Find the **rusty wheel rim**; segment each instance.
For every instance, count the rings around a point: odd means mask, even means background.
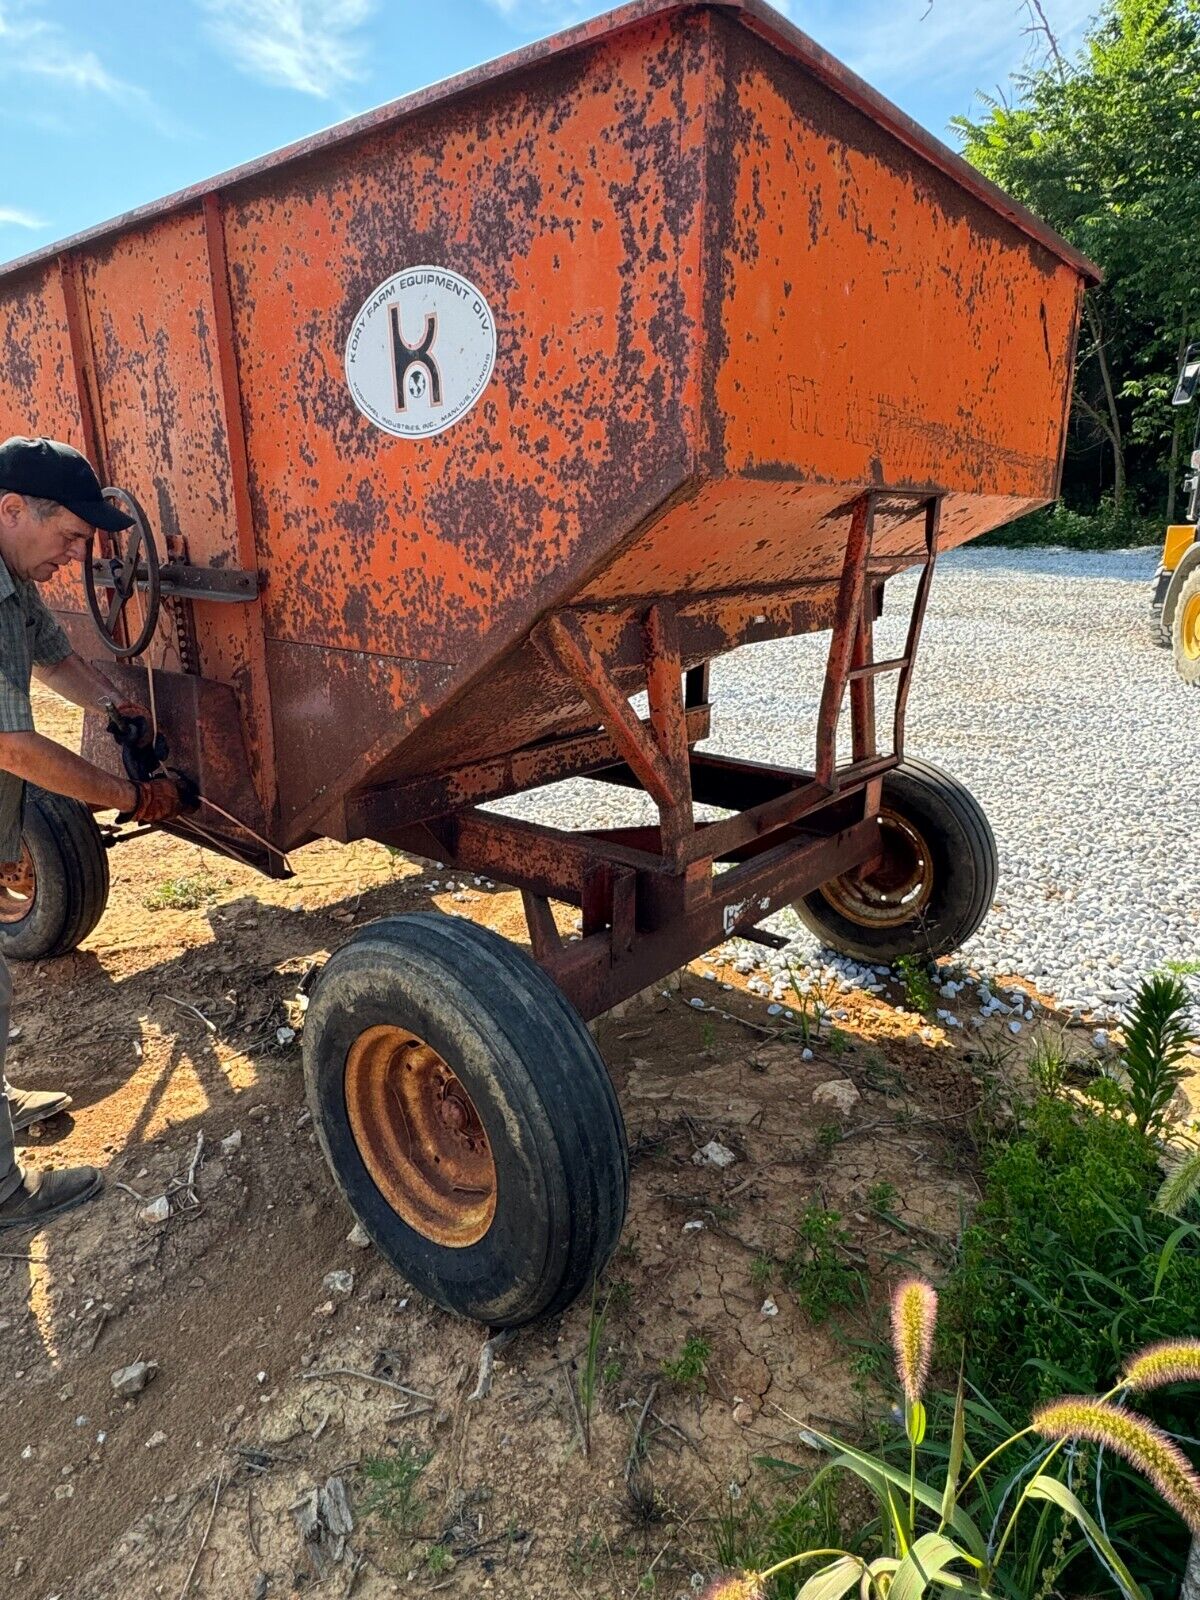
[[[830,905],[848,920],[864,927],[893,928],[908,924],[925,910],[932,894],[934,877],[932,855],[922,834],[908,818],[886,808],[878,815],[883,847],[882,858],[869,868],[842,875],[823,886],[820,892]]]
[[[355,1040],[348,1053],[344,1079],[345,1100],[352,1135],[371,1178],[392,1209],[410,1226],[432,1242],[451,1248],[465,1248],[484,1237],[494,1218],[497,1188],[496,1168],[485,1129],[464,1086],[437,1052],[417,1036],[399,1027],[384,1025],[368,1028]]]
[[[0,867],[0,923],[10,924],[22,921],[31,913],[36,893],[36,874],[32,858],[27,847],[23,842],[20,861]]]

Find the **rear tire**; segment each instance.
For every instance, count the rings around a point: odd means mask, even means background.
[[[1172,621],[1172,646],[1174,665],[1183,682],[1192,686],[1200,685],[1200,564],[1186,578],[1179,592]]]
[[[965,787],[933,765],[910,758],[884,776],[881,823],[887,841],[885,859],[863,873],[852,872],[830,882],[794,906],[803,923],[828,946],[857,960],[890,964],[902,956],[939,957],[957,950],[981,925],[994,898],[998,866],[995,840],[983,810]]]
[[[310,1107],[324,1155],[343,1194],[379,1250],[416,1288],[446,1309],[494,1327],[518,1326],[562,1311],[594,1281],[618,1242],[628,1202],[628,1162],[624,1125],[608,1072],[581,1018],[545,973],[521,950],[495,934],[461,919],[421,912],[372,923],[331,956],[313,990],[304,1029],[304,1067]]]
[[[76,948],[93,930],[103,914],[109,893],[108,859],[100,831],[89,809],[80,802],[28,785],[22,839],[25,883],[0,890],[0,951],[8,960],[35,960],[62,955]]]

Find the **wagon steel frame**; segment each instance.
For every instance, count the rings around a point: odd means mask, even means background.
[[[537,625],[533,639],[548,663],[571,679],[597,715],[599,731],[541,743],[495,761],[473,764],[437,778],[367,791],[348,811],[348,837],[367,837],[520,887],[534,956],[585,1017],[593,1017],[734,934],[775,944],[777,940],[755,926],[772,913],[830,881],[879,861],[882,777],[903,759],[907,699],[937,555],[940,495],[872,489],[853,501],[818,721],[814,771],[792,769],[700,752],[693,747],[709,733],[709,664],[682,669],[675,605],[660,598],[638,620],[649,705],[648,719],[639,718],[590,638],[583,608],[556,611]],[[659,811],[657,827],[566,831],[481,810],[480,803],[563,778],[585,776],[645,791]],[[921,568],[903,655],[876,661],[872,639],[886,577],[913,564]],[[903,557],[872,558],[872,540],[877,508],[905,506],[922,521],[922,547]],[[875,696],[879,676],[898,674],[890,751],[879,750]],[[582,913],[582,938],[563,940],[550,907],[552,898],[574,906]],[[837,763],[838,729],[849,689],[852,760]],[[731,810],[723,821],[696,821],[695,804]]]

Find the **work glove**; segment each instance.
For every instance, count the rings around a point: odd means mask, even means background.
[[[159,823],[177,816],[188,804],[189,798],[183,785],[173,777],[159,776],[146,781],[136,782],[137,802],[131,811],[120,816],[117,820],[131,820],[147,823]]]
[[[152,721],[149,711],[138,702],[130,700],[116,704],[115,709],[117,713],[130,727],[133,743],[138,746],[148,746],[152,741]]]

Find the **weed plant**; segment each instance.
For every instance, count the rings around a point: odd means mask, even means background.
[[[703,1336],[692,1336],[685,1340],[679,1356],[673,1360],[662,1362],[662,1370],[665,1377],[680,1388],[687,1390],[701,1390],[705,1388],[705,1374],[712,1347]]]
[[[782,1265],[782,1278],[812,1321],[822,1324],[835,1309],[851,1307],[862,1303],[867,1295],[864,1273],[850,1254],[851,1234],[841,1226],[841,1213],[810,1202],[802,1213],[796,1228],[797,1240],[795,1247]]]
[[[1087,1553],[1114,1591],[1131,1600],[1151,1600],[1118,1551],[1103,1514],[1092,1515],[1078,1493],[1106,1453],[1143,1478],[1163,1507],[1189,1533],[1200,1535],[1200,1478],[1176,1443],[1129,1403],[1200,1378],[1200,1339],[1185,1339],[1145,1348],[1123,1363],[1115,1383],[1100,1397],[1067,1396],[1039,1406],[1027,1426],[1007,1435],[985,1453],[969,1447],[973,1420],[960,1379],[945,1441],[931,1451],[924,1398],[934,1345],[939,1300],[931,1285],[916,1277],[899,1285],[892,1302],[892,1343],[902,1397],[907,1460],[902,1467],[824,1434],[814,1435],[833,1456],[832,1466],[860,1480],[877,1504],[876,1549],[848,1548],[835,1523],[803,1536],[789,1552],[764,1564],[764,1557],[709,1586],[706,1600],[764,1600],[774,1579],[803,1570],[802,1600],[839,1600],[853,1592],[863,1600],[918,1600],[928,1592],[982,1600],[1046,1600],[1081,1553]],[[798,1505],[811,1503],[821,1474]],[[762,1464],[786,1472],[788,1463],[769,1459]],[[923,1476],[927,1460],[935,1477]]]
[[[937,997],[927,966],[919,957],[909,955],[899,958],[894,966],[903,986],[907,1005],[914,1012],[927,1015],[935,1010]]]
[[[363,1517],[378,1516],[396,1536],[409,1537],[415,1533],[424,1515],[425,1505],[420,1493],[420,1480],[434,1453],[420,1450],[408,1442],[404,1442],[393,1456],[365,1457],[360,1468],[368,1489],[359,1509]]]

